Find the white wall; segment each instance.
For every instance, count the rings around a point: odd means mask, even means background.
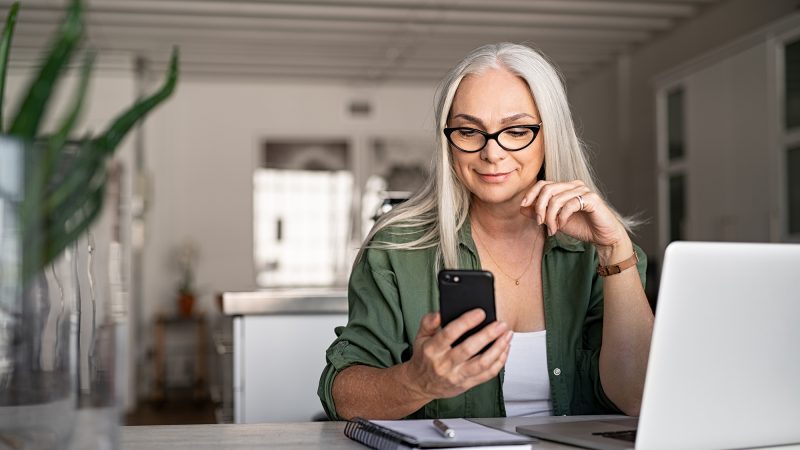
[[[364,166],[369,136],[408,136],[412,138],[433,140],[433,86],[382,87],[370,88],[341,85],[277,84],[250,82],[220,82],[185,79],[180,81],[175,96],[152,116],[145,126],[148,166],[152,173],[152,196],[148,216],[144,271],[144,321],[159,311],[174,311],[177,274],[170,270],[169,253],[184,238],[191,238],[200,244],[200,258],[196,275],[202,294],[199,307],[207,312],[217,311],[212,298],[220,291],[252,290],[256,288],[253,258],[252,176],[265,140],[275,138],[335,137],[348,139],[357,156],[355,163],[358,168]],[[346,110],[350,100],[364,100],[372,102],[373,112],[369,118],[351,118]]]
[[[597,166],[600,179],[612,189],[611,198],[616,206],[624,213],[642,212],[651,221],[639,230],[636,240],[653,259],[661,259],[657,229],[658,219],[657,210],[655,102],[654,77],[668,70],[736,39],[785,16],[796,9],[796,0],[772,0],[764,2],[751,0],[730,0],[714,5],[696,18],[679,26],[673,31],[623,56],[627,61],[601,71],[571,86],[569,92],[576,118],[584,124],[584,140],[596,142],[595,151],[607,159]],[[616,93],[616,98],[603,97],[609,104],[594,102],[600,92]],[[619,121],[628,118],[629,126],[621,125]],[[615,129],[616,139],[607,131]]]
[[[570,102],[578,132],[590,154],[592,164],[598,175],[601,187],[611,203],[616,206],[624,206],[628,204],[627,190],[629,186],[629,179],[617,175],[626,171],[617,165],[626,164],[626,159],[620,154],[625,150],[621,147],[618,116],[618,90],[616,84],[616,65],[598,71],[592,78],[588,79],[578,87],[569,91]],[[622,211],[628,215],[632,211]]]
[[[687,237],[696,240],[769,241],[769,220],[771,203],[766,197],[770,195],[771,153],[768,143],[769,128],[766,117],[769,84],[767,76],[767,44],[761,43],[685,78],[686,139],[688,187],[687,191],[688,207]]]

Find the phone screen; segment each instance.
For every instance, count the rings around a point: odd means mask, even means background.
[[[457,339],[452,345],[454,347],[496,320],[494,289],[494,280],[491,272],[480,270],[441,270],[438,277],[440,313],[443,327],[466,312],[478,308],[484,309],[486,316],[483,322]]]

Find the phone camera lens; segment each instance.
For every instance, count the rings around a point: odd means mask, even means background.
[[[444,277],[445,280],[450,281],[451,277],[452,276],[448,274],[447,273]]]
[[[454,282],[458,283],[460,281],[460,277],[456,276],[454,276],[453,279]]]

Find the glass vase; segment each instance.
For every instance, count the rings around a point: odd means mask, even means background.
[[[37,234],[45,234],[44,228],[23,232],[20,218],[26,198],[32,188],[28,169],[39,162],[40,149],[6,136],[0,136],[0,448],[27,449],[116,449],[120,418],[120,390],[124,364],[123,340],[119,338],[124,328],[124,292],[121,281],[121,246],[104,235],[99,246],[92,230],[71,243],[51,262],[45,264],[35,261],[36,270],[28,277],[23,276],[23,255],[30,260]]]

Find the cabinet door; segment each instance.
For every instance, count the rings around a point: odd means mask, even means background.
[[[269,315],[236,317],[234,325],[234,422],[239,423],[284,422],[311,421],[314,416],[324,412],[317,394],[319,377],[325,364],[325,351],[335,337],[334,327],[346,325],[347,314],[315,315]]]

